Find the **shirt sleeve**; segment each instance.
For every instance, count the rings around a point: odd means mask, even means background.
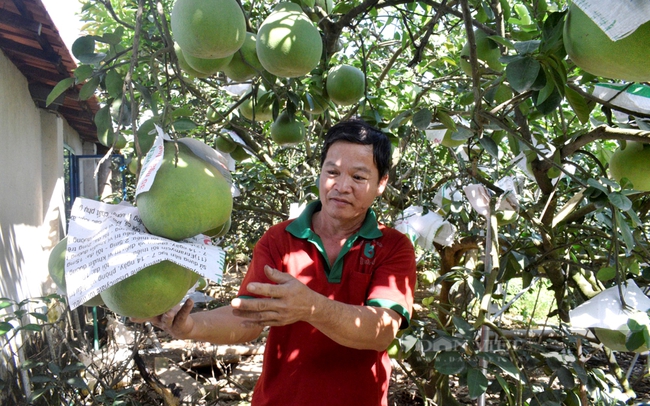
[[[382,231],[390,237],[385,239],[393,247],[385,252],[379,266],[375,269],[369,289],[366,305],[390,309],[395,311],[402,316],[401,330],[409,327],[412,311],[416,278],[416,270],[415,255],[413,245],[407,237],[398,231],[387,228]]]

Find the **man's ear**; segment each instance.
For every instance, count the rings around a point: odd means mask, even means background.
[[[377,196],[380,196],[384,191],[387,185],[388,179],[389,178],[388,174],[386,174],[380,179],[377,192]]]

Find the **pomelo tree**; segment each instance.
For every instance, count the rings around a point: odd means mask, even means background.
[[[86,2],[82,14],[87,33],[72,51],[81,63],[74,76],[88,85],[85,94],[97,94],[104,106],[120,100],[130,114],[127,120],[113,120],[104,130],[127,138],[123,153],[141,154],[138,128],[153,117],[172,137],[196,137],[210,144],[222,130],[233,131],[241,141],[231,153],[237,162],[232,177],[241,195],[235,198],[229,232],[219,241],[229,249],[231,260],[249,255],[255,242],[270,225],[289,217],[290,205],[317,198],[316,180],[321,136],[333,123],[357,116],[391,134],[394,150],[390,184],[378,205],[380,220],[393,226],[411,205],[440,214],[454,229],[454,235],[417,246],[420,292],[417,301],[428,317],[415,320],[412,327],[400,335],[400,365],[411,376],[420,396],[445,405],[458,404],[450,389],[449,377],[456,374],[467,387],[472,400],[489,393],[504,400],[504,404],[559,404],[570,401],[613,402],[612,398],[632,399],[634,388],[614,362],[609,371],[614,380],[606,381],[583,363],[585,354],[611,350],[587,345],[570,327],[569,311],[608,287],[623,284],[630,278],[645,286],[650,279],[647,263],[650,200],[647,192],[634,189],[627,178],[615,178],[608,170],[610,157],[622,142],[648,143],[650,110],[623,106],[594,92],[600,84],[625,80],[594,76],[566,55],[565,43],[574,48],[595,46],[566,37],[566,0],[351,1],[293,3],[274,9],[279,2],[241,2],[247,31],[257,35],[257,55],[265,70],[241,83],[234,82],[221,72],[207,76],[194,74],[183,65],[170,20],[174,2],[162,0],[157,8],[144,1]],[[499,318],[519,297],[507,288],[517,281],[522,291],[545,285],[551,293],[551,308],[542,321],[553,326],[566,359],[549,358],[546,350],[524,343],[516,346]],[[327,98],[326,75],[330,68],[343,64],[358,67],[365,77],[365,94],[350,105],[338,105]],[[303,49],[290,25],[268,16],[286,13],[304,29],[311,23],[322,41],[317,57],[303,50],[302,72],[283,70],[281,58],[267,55],[281,49]],[[286,115],[306,124],[304,138],[299,144],[280,145],[271,138],[273,122]],[[237,111],[252,94],[264,94],[274,120],[252,122]],[[630,351],[647,330],[640,327],[626,338]],[[560,389],[536,380],[533,370],[556,380]],[[431,128],[445,129],[445,144],[432,141]],[[639,163],[635,173],[650,173],[650,168]],[[648,51],[632,47],[631,59]],[[510,221],[503,221],[504,204],[508,206]],[[533,320],[521,320],[522,328],[529,329]],[[489,344],[490,335],[502,338],[498,343]],[[265,37],[273,29],[273,42]]]

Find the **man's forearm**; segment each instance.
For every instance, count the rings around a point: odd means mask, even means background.
[[[314,312],[308,322],[324,334],[339,344],[356,349],[370,349],[380,351],[385,350],[394,338],[399,328],[401,320],[399,315],[392,310],[368,306],[358,306],[346,304],[320,296]]]
[[[262,330],[262,327],[243,327],[242,324],[243,319],[233,315],[231,306],[224,306],[213,310],[193,313],[191,316],[194,322],[194,326],[187,336],[181,338],[209,342],[215,344],[234,344],[248,342],[258,337]]]

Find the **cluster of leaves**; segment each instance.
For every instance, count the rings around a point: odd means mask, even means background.
[[[606,288],[632,277],[647,285],[648,271],[639,265],[648,262],[648,196],[608,177],[607,161],[621,140],[645,141],[645,113],[629,111],[625,119],[611,114],[612,105],[591,95],[594,85],[602,81],[574,66],[566,55],[562,40],[566,4],[565,0],[339,1],[329,14],[316,2],[302,2],[303,9],[317,20],[326,46],[321,64],[307,77],[273,80],[260,76],[247,83],[253,91],[271,91],[265,102],[272,105],[275,116],[285,108],[309,124],[305,143],[289,148],[278,147],[268,137],[270,122],[253,122],[236,113],[245,96],[235,91],[236,85],[220,74],[199,79],[186,76],[177,65],[169,26],[170,0],[110,1],[87,1],[81,14],[88,34],[77,41],[72,51],[81,63],[73,78],[64,80],[52,93],[53,98],[76,82],[85,84],[79,97],[98,96],[103,106],[96,119],[101,141],[115,147],[124,136],[121,152],[134,159],[141,155],[138,129],[152,119],[173,137],[198,137],[210,144],[222,128],[237,132],[252,157],[237,164],[232,179],[242,195],[236,198],[232,229],[222,243],[247,254],[267,226],[288,217],[289,205],[316,198],[320,136],[334,123],[356,115],[390,133],[395,152],[390,186],[378,206],[382,220],[390,225],[407,206],[418,205],[440,213],[457,228],[456,242],[450,246],[436,246],[436,252],[418,250],[421,275],[437,274],[437,282],[447,294],[450,286],[468,286],[476,298],[468,304],[440,303],[434,322],[427,322],[427,334],[462,336],[468,343],[490,318],[487,311],[499,284],[521,277],[525,287],[538,278],[548,280],[555,297],[555,308],[550,316],[559,326],[569,322],[567,311]],[[365,71],[367,95],[356,105],[344,108],[332,105],[318,117],[304,112],[316,96],[326,96],[323,86],[329,66],[345,62]],[[514,393],[502,383],[504,375],[516,380],[512,367],[523,354],[507,352],[511,365],[477,350],[460,364],[475,396],[480,396],[488,387],[480,369],[481,360],[494,367],[503,393]],[[474,29],[483,29],[501,50],[500,66],[486,66],[473,51]],[[497,226],[498,203],[508,195],[498,182],[506,177],[512,179],[520,210],[515,221]],[[464,186],[481,183],[491,196],[492,214],[487,218],[478,214],[462,195]],[[241,1],[250,28],[254,31],[271,9],[271,3]],[[431,142],[426,133],[432,124],[445,129],[452,140],[463,142],[459,148],[448,148]],[[422,358],[428,372],[450,373],[442,351]],[[442,188],[462,196],[447,199],[443,208],[434,203]],[[460,60],[467,57],[472,72],[463,71]],[[459,318],[476,321],[471,327],[458,325]],[[573,365],[566,369],[586,383]],[[469,43],[470,55],[461,57],[461,49]],[[565,342],[570,351],[578,351],[573,342]],[[431,382],[434,375],[419,375]],[[572,385],[564,385],[567,397]]]

